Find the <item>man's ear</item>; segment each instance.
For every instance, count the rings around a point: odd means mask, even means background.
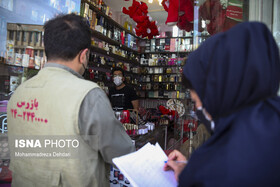
[[[87,48],[83,50],[82,51],[79,58],[80,58],[79,61],[81,63],[82,63],[87,60],[87,52],[89,52],[89,49]]]

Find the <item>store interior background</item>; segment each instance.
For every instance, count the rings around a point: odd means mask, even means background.
[[[156,82],[157,84],[156,88],[144,81],[139,81],[151,75],[151,78],[155,79],[154,75],[158,70],[152,69],[148,67],[142,66],[142,58],[150,63],[151,58],[154,60],[158,58],[175,58],[180,63],[176,69],[169,70],[173,73],[181,74],[183,65],[187,55],[206,39],[210,37],[209,33],[203,33],[195,30],[188,32],[179,29],[175,26],[169,26],[165,24],[168,14],[161,4],[161,0],[141,0],[148,5],[148,13],[157,24],[160,29],[159,35],[153,38],[175,38],[177,43],[180,37],[186,37],[193,38],[188,41],[189,48],[183,49],[188,51],[179,51],[177,48],[172,54],[172,52],[163,55],[156,51],[155,53],[150,49],[148,57],[142,54],[148,50],[141,50],[139,45],[145,48],[149,42],[150,47],[156,44],[151,44],[149,40],[142,40],[138,43],[134,37],[134,43],[128,48],[132,48],[133,53],[138,51],[138,55],[132,54],[132,58],[125,56],[125,58],[129,58],[127,61],[128,71],[132,71],[132,75],[129,83],[134,84],[135,88],[139,90],[140,100],[140,106],[144,108],[155,108],[159,105],[166,105],[167,99],[184,99],[186,96],[185,91],[178,79],[182,75],[174,75],[173,79],[167,87],[173,87],[176,82],[175,90],[180,90],[174,93],[165,93],[157,98],[158,93],[154,94],[147,90],[161,89],[159,81]],[[58,14],[74,12],[79,15],[83,4],[91,1],[83,0],[1,0],[0,4],[0,53],[1,61],[0,65],[1,83],[0,87],[1,97],[1,101],[7,101],[12,93],[8,84],[12,83],[11,74],[11,68],[17,68],[12,66],[6,66],[9,62],[10,58],[9,53],[11,49],[13,54],[12,61],[16,58],[14,53],[20,52],[24,53],[25,47],[23,42],[15,52],[9,43],[9,39],[18,37],[7,31],[8,29],[7,25],[11,24],[18,29],[25,30],[23,29],[28,28],[23,25],[37,25],[41,27],[34,27],[35,31],[42,32],[40,29],[45,22]],[[280,45],[280,0],[244,0],[243,5],[245,21],[260,21],[266,24],[272,32],[279,47]],[[132,4],[133,0],[102,0],[109,9],[110,14],[108,18],[113,20],[123,27],[127,24],[132,26],[129,32],[135,34],[133,29],[136,27],[136,23],[127,15],[121,12],[123,7],[129,8]],[[109,86],[112,86],[112,81],[110,80],[111,84],[103,84],[103,80],[110,72],[112,68],[112,63],[108,69],[97,66],[93,63],[92,76],[97,77],[99,71],[99,79],[97,81],[107,93]],[[19,83],[35,75],[38,71],[28,70],[29,76],[22,75],[19,80],[15,78],[14,81]],[[44,56],[43,47],[41,43],[35,53],[40,56]],[[207,0],[196,1],[196,7],[199,8]],[[93,42],[98,48],[93,48],[93,50],[100,49],[100,40]],[[27,72],[26,68],[18,69],[14,70],[24,74]],[[199,37],[203,35],[207,36],[196,41],[195,37]],[[6,123],[4,117],[1,124]],[[106,57],[106,51],[101,53]],[[2,126],[2,132],[6,131]],[[189,102],[184,104],[190,106]],[[107,44],[101,46],[105,48]],[[146,73],[143,68],[147,68]],[[143,73],[148,75],[143,77]],[[100,73],[102,69],[104,74]],[[149,75],[151,69],[153,72]],[[176,54],[176,50],[179,52]],[[120,59],[124,59],[122,56]],[[17,86],[16,84],[13,89]]]
[[[73,0],[69,1],[69,5],[68,9],[60,10],[53,8],[54,5],[57,0],[36,0],[38,1],[30,0],[2,0],[0,3],[0,27],[1,31],[0,46],[0,52],[1,57],[5,57],[4,56],[6,45],[6,26],[7,22],[11,23],[28,24],[36,24],[43,25],[44,22],[59,13],[80,12],[81,0]],[[265,1],[261,0],[248,0],[249,6],[249,21],[260,21],[265,23],[271,30],[279,46],[280,46],[280,10],[279,12],[280,4],[280,0],[269,0]],[[116,21],[122,25],[127,21],[131,23],[135,28],[135,22],[126,15],[121,12],[122,7],[128,7],[132,5],[132,0],[128,1],[122,0],[103,0],[109,6],[112,13],[112,18]],[[153,0],[151,4],[148,2],[152,0],[141,0],[148,5],[149,9],[148,10],[151,17],[158,22],[161,32],[172,31],[172,27],[165,25],[165,22],[167,17],[167,13],[160,4],[158,0]],[[204,4],[205,0],[198,0],[198,5]],[[62,0],[66,3],[68,0]]]
[[[170,134],[167,134],[167,127],[171,122],[178,131],[179,140],[191,138],[191,133],[184,135],[185,122],[188,118],[187,116],[193,109],[193,104],[187,94],[178,78],[180,78],[184,61],[188,54],[206,39],[211,36],[207,33],[203,39],[203,33],[197,31],[185,32],[173,26],[169,26],[165,24],[168,14],[160,4],[160,0],[141,0],[148,5],[149,14],[156,23],[160,29],[160,34],[157,38],[163,37],[163,40],[171,39],[176,43],[180,40],[189,40],[187,44],[193,49],[186,48],[182,51],[154,51],[145,49],[146,45],[150,48],[157,44],[155,39],[150,40],[145,39],[140,42],[134,42],[130,47],[122,46],[120,42],[101,35],[95,32],[98,36],[96,41],[92,42],[94,45],[92,49],[96,53],[101,53],[101,56],[94,54],[91,59],[91,80],[96,82],[107,92],[109,86],[113,85],[109,74],[113,66],[122,61],[128,69],[129,83],[133,85],[139,92],[140,98],[140,106],[145,109],[150,108],[155,109],[142,114],[143,119],[134,119],[136,124],[140,124],[148,118],[151,119],[156,112],[159,105],[184,113],[182,117],[183,121],[156,116],[152,120],[156,123],[161,124],[164,128],[144,136],[137,137],[139,147],[143,146],[146,142],[161,139],[161,145],[164,149],[173,149],[175,144],[178,143],[178,138],[175,138],[170,148]],[[22,31],[31,25],[34,32],[43,33],[42,25],[57,14],[73,12],[79,14],[84,2],[91,2],[88,0],[0,0],[0,110],[0,134],[7,134],[7,103],[12,93],[20,83],[37,74],[41,66],[30,68],[20,64],[15,64],[11,61],[16,61],[15,53],[26,53],[27,44],[22,43],[16,48],[16,43],[11,44],[9,40],[18,38],[8,30],[9,25]],[[246,21],[259,21],[265,23],[271,31],[280,49],[280,0],[244,0]],[[102,0],[110,9],[111,17],[105,19],[112,19],[123,28],[127,23],[132,26],[130,33],[136,38],[133,29],[137,25],[129,16],[122,13],[122,8],[131,6],[133,0]],[[161,69],[160,64],[152,64],[159,58],[176,59],[177,63],[170,70],[166,64],[162,69],[168,69],[170,76],[173,80],[163,84],[162,85],[159,76],[165,76]],[[1,171],[7,171],[7,167],[4,155],[4,148],[0,146],[0,181],[2,180]],[[35,44],[35,52],[44,61],[43,43]],[[106,49],[107,43],[117,46],[117,55]],[[164,88],[164,92],[161,96],[158,92],[156,95],[153,90],[160,90],[166,84],[168,88]],[[128,125],[124,126],[129,130],[131,134],[135,126]],[[197,0],[197,7],[201,6],[206,0]],[[10,173],[4,180],[11,181]],[[175,90],[170,95],[170,86]],[[99,62],[100,59],[104,61],[104,55],[106,63]],[[148,124],[150,133],[152,125]],[[192,132],[191,128],[187,128],[188,132]],[[158,74],[157,81],[154,80]],[[148,65],[146,62],[153,63]],[[219,0],[225,2],[228,0]],[[280,88],[278,94],[280,97]],[[193,122],[187,121],[188,124]]]

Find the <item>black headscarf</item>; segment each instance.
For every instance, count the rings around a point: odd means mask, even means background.
[[[256,22],[245,22],[237,25],[226,32],[217,34],[208,39],[195,51],[191,53],[184,68],[184,75],[190,82],[202,101],[204,107],[210,114],[213,118],[215,123],[215,131],[212,137],[202,146],[194,152],[187,166],[180,175],[179,186],[280,186],[280,99],[277,95],[280,81],[280,69],[279,50],[272,35],[268,29],[264,24]]]

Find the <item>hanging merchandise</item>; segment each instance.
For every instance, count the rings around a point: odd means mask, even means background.
[[[169,2],[169,0],[163,0],[161,3],[164,8],[166,12],[168,12]]]
[[[226,17],[230,19],[234,19],[233,20],[241,22],[243,19],[243,0],[229,0],[227,9],[226,13]]]
[[[129,15],[131,19],[132,18],[136,23],[140,22],[143,22],[146,17],[148,13],[148,8],[147,4],[143,2],[139,3],[138,1],[134,0],[133,0],[132,7],[131,5],[128,9],[125,7],[124,6],[122,12],[125,14]]]
[[[168,14],[168,15],[167,19],[165,23],[170,26],[176,25],[178,21],[179,12],[178,14],[179,6],[179,0],[168,0],[169,4],[168,2],[168,7],[167,4],[165,4],[167,1],[164,1],[161,3],[166,5]]]
[[[226,12],[226,17],[224,26],[224,30],[222,31],[225,31],[229,29],[235,25],[243,21],[243,0],[229,0]]]
[[[135,32],[137,36],[141,36],[142,38],[147,37],[150,39],[151,39],[155,36],[159,35],[159,29],[156,24],[158,23],[155,21],[149,21],[151,20],[150,17],[146,17],[146,19],[142,22],[137,23],[135,30]]]
[[[211,36],[212,35],[215,34],[215,33],[223,31],[223,26],[225,21],[226,9],[224,9],[220,2],[220,0],[207,0],[200,6],[199,10],[199,14],[203,20],[209,20],[205,23],[207,23],[207,30]],[[212,11],[209,11],[210,10]]]
[[[191,32],[189,31],[193,30],[194,11],[193,2],[192,4],[191,0],[180,0],[180,6],[183,2],[184,3],[182,9],[184,13],[182,14],[184,15],[179,16],[179,19],[177,25],[179,29],[184,30],[188,32]]]
[[[170,26],[177,25],[179,29],[189,31],[193,30],[194,11],[193,2],[192,0],[163,0],[162,3],[162,5],[167,12],[168,12],[168,16],[166,22],[166,24]]]
[[[207,0],[200,6],[199,10],[199,14],[202,20],[207,20],[207,30],[211,36],[212,35],[215,34],[219,32],[225,31],[229,29],[243,20],[243,0],[230,0],[226,1],[214,0]]]
[[[135,30],[136,35],[142,37],[142,38],[147,37],[150,39],[151,39],[155,36],[159,35],[159,29],[156,21],[152,21],[152,19],[149,15],[148,12],[148,8],[147,4],[143,2],[139,2],[135,0],[133,0],[133,2],[131,6],[128,9],[125,7],[124,6],[122,12],[125,14],[129,15],[137,24]]]

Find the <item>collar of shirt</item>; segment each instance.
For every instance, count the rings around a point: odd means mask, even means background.
[[[68,71],[74,75],[80,78],[84,79],[82,75],[81,75],[77,72],[70,68],[64,65],[56,63],[50,62],[46,63],[44,66],[44,68],[47,67],[52,67],[61,68],[67,71]]]

